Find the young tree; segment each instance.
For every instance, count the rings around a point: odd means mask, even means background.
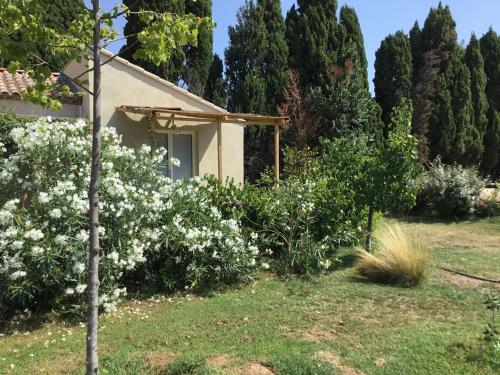
[[[124,5],[130,9],[130,12],[124,15],[127,21],[124,28],[124,34],[126,37],[126,44],[122,47],[121,56],[131,62],[140,66],[146,70],[176,84],[180,83],[184,69],[184,62],[186,58],[184,50],[179,46],[172,50],[170,60],[158,65],[146,60],[139,59],[134,55],[140,47],[138,39],[138,35],[147,26],[147,22],[140,14],[141,11],[152,12],[170,12],[174,14],[181,15],[185,14],[185,0],[179,0],[166,1],[162,0],[123,0]]]
[[[387,36],[381,43],[380,47],[376,52],[374,84],[375,88],[375,97],[382,109],[382,118],[385,124],[384,136],[387,137],[390,129],[388,127],[390,120],[390,116],[394,108],[398,106],[404,99],[409,99],[411,95],[412,79],[412,56],[409,38],[400,30],[393,35]]]
[[[368,208],[368,217],[366,247],[367,251],[372,251],[373,216],[376,211],[383,212],[393,211],[402,212],[413,207],[418,189],[416,181],[422,169],[421,165],[418,160],[417,141],[411,134],[412,107],[409,101],[403,101],[400,106],[395,108],[391,116],[392,127],[384,143],[384,147],[372,147],[366,155],[364,168],[366,175],[359,187],[362,196]]]
[[[24,98],[51,108],[60,108],[61,103],[50,95],[51,90],[59,88],[57,84],[52,84],[47,80],[55,68],[39,55],[38,45],[53,46],[49,51],[54,58],[63,58],[68,61],[73,60],[91,60],[91,66],[86,73],[93,72],[93,88],[85,87],[78,77],[67,77],[93,95],[92,149],[91,176],[89,191],[89,226],[90,234],[87,293],[88,297],[87,352],[87,375],[98,374],[99,370],[97,349],[99,293],[99,186],[101,131],[101,66],[111,61],[115,56],[101,62],[101,48],[117,39],[117,31],[113,29],[113,20],[123,14],[128,15],[134,13],[124,6],[116,6],[110,12],[102,13],[99,0],[93,0],[89,9],[85,7],[68,26],[66,30],[50,28],[41,21],[46,8],[46,2],[42,0],[0,0],[0,48],[6,59],[10,60],[9,70],[13,72],[22,67],[37,83],[24,94]],[[141,18],[148,24],[136,37],[141,46],[133,56],[151,60],[157,65],[171,58],[171,52],[179,46],[196,43],[198,27],[211,27],[211,21],[192,17],[184,17],[171,13],[150,12],[141,12]],[[56,72],[63,72],[60,67]],[[33,63],[34,58],[38,63]]]
[[[223,62],[217,54],[214,54],[212,63],[209,70],[209,73],[203,97],[207,100],[219,106],[224,108],[226,104],[227,97],[225,83],[223,75]]]

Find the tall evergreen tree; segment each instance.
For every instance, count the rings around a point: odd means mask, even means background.
[[[314,87],[321,85],[331,76],[330,72],[337,60],[337,42],[336,35],[337,23],[336,18],[337,0],[297,0],[298,7],[293,6],[288,13],[286,21],[287,29],[287,37],[290,53],[290,67],[297,70],[301,78],[302,85]]]
[[[265,24],[267,33],[267,41],[266,52],[263,59],[262,72],[263,76],[266,77],[266,91],[267,113],[276,114],[278,107],[281,103],[283,98],[282,94],[287,82],[288,60],[288,48],[285,37],[286,26],[282,14],[280,0],[258,0],[257,3],[261,9],[263,14],[263,20]]]
[[[184,66],[184,62],[186,57],[183,49],[179,47],[172,51],[172,58],[167,62],[158,66],[150,62],[135,59],[133,55],[139,47],[139,44],[136,36],[145,26],[144,22],[140,20],[139,12],[140,10],[160,12],[169,12],[179,14],[185,14],[185,0],[173,0],[169,1],[159,0],[123,0],[123,3],[129,8],[131,12],[127,17],[127,21],[124,28],[124,34],[127,35],[127,43],[121,48],[121,56],[133,63],[142,67],[146,70],[172,82],[178,84],[182,77]]]
[[[197,95],[202,96],[204,92],[213,58],[213,33],[211,29],[201,28],[198,34],[198,41],[196,47],[185,47],[186,63],[183,75],[183,79],[187,86],[189,91]],[[211,17],[212,13],[212,0],[185,0],[185,12],[193,14],[200,17]]]
[[[483,160],[481,166],[481,170],[484,176],[491,176],[492,178],[496,178],[500,177],[500,112],[496,111],[493,107],[490,106],[488,116],[488,124],[484,139],[484,148],[485,148]]]
[[[479,42],[475,35],[473,34],[466,49],[465,56],[465,62],[469,69],[471,76],[471,91],[474,116],[473,133],[473,150],[476,157],[470,161],[477,164],[484,150],[483,142],[488,122],[488,103],[486,95],[486,83],[487,81],[484,69],[484,60],[481,53]]]
[[[471,79],[469,70],[464,61],[463,50],[458,46],[457,41],[456,25],[448,6],[444,7],[440,3],[437,9],[431,9],[423,27],[420,37],[420,43],[422,55],[436,51],[441,58],[439,75],[434,88],[434,94],[430,99],[432,103],[431,107],[432,113],[429,117],[429,138],[431,157],[441,156],[444,161],[449,163],[458,162],[469,164],[478,159],[480,154],[480,143],[473,141],[480,139],[474,127],[474,121],[471,90]]]
[[[415,83],[420,73],[420,69],[424,66],[423,56],[424,52],[422,46],[422,31],[417,20],[414,24],[409,33],[409,38],[411,50],[412,58],[412,62],[413,82]]]
[[[256,3],[248,0],[238,13],[236,26],[229,28],[230,45],[225,52],[229,110],[240,112],[251,112],[263,114],[275,114],[281,102],[282,94],[286,84],[287,76],[288,49],[285,40],[285,27],[279,0],[260,0]],[[265,127],[247,127],[245,131],[245,148],[246,176],[254,180],[267,167],[272,163],[273,157],[270,129]]]
[[[409,38],[401,31],[397,31],[394,35],[390,35],[384,39],[376,53],[374,85],[375,87],[375,97],[382,110],[382,118],[385,124],[389,124],[390,116],[394,108],[398,106],[404,99],[409,99],[411,94],[412,80],[412,57]],[[386,126],[383,136],[387,137],[389,130]]]
[[[217,54],[214,54],[212,63],[210,67],[207,82],[205,86],[204,93],[203,97],[216,105],[224,108],[226,104],[227,95],[226,94],[225,83],[223,75],[223,62]]]
[[[484,144],[485,150],[481,169],[483,174],[495,177],[500,176],[500,37],[491,28],[488,32],[480,38],[480,44],[481,52],[483,56],[485,64],[485,71],[487,78],[486,93],[489,104],[488,124],[484,140]]]
[[[486,92],[489,103],[496,111],[500,111],[500,36],[490,28],[488,32],[480,38],[480,45],[481,53],[484,59],[485,67],[485,71],[487,78],[487,83]]]
[[[337,64],[342,65],[349,59],[355,62],[356,73],[361,75],[363,84],[367,90],[369,89],[368,78],[368,66],[365,49],[363,36],[357,15],[354,8],[345,5],[340,9],[340,14],[337,34],[339,42]],[[351,44],[354,48],[344,48],[344,46],[348,45]],[[352,51],[355,53],[350,53]]]

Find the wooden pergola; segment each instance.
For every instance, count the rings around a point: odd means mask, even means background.
[[[274,126],[274,169],[276,181],[279,181],[280,175],[280,160],[279,156],[280,150],[280,128],[287,125],[289,118],[277,116],[266,116],[244,113],[215,112],[193,111],[188,111],[180,108],[164,107],[149,107],[139,106],[124,105],[117,107],[117,111],[144,115],[150,119],[162,120],[166,120],[166,124],[158,123],[163,127],[169,127],[174,124],[174,120],[186,122],[191,122],[208,121],[217,124],[217,141],[218,163],[218,177],[221,181],[223,177],[222,168],[222,123],[228,123],[248,125]]]

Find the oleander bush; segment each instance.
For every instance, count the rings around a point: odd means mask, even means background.
[[[159,172],[165,157],[165,150],[152,151],[148,145],[136,150],[122,146],[120,138],[111,127],[103,130],[100,214],[101,253],[100,270],[100,302],[104,310],[113,310],[119,298],[126,293],[126,286],[133,284],[140,267],[148,280],[154,275],[161,275],[166,285],[197,289],[201,284],[215,280],[224,282],[246,280],[255,262],[256,248],[245,240],[239,222],[230,218],[224,219],[215,206],[211,207],[207,189],[198,179],[173,183]],[[7,156],[5,147],[0,145],[3,156],[0,163],[0,309],[5,313],[27,308],[34,310],[49,308],[69,312],[80,311],[85,302],[86,277],[88,246],[88,213],[87,190],[90,179],[90,161],[91,137],[89,125],[81,121],[50,123],[42,118],[34,122],[12,129],[10,135],[15,145],[15,152]],[[144,264],[153,267],[144,271]]]
[[[476,213],[477,206],[480,201],[481,194],[485,186],[485,181],[480,178],[476,170],[471,168],[467,168],[457,165],[445,165],[438,159],[430,164],[430,168],[422,174],[420,181],[420,190],[417,196],[417,207],[425,212],[447,218],[462,218]]]

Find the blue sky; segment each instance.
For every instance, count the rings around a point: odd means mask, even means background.
[[[369,75],[371,84],[374,73],[373,66],[376,52],[382,39],[389,34],[399,30],[409,31],[416,19],[422,25],[431,7],[437,7],[438,0],[339,0],[339,7],[344,4],[348,4],[356,9],[360,22],[365,40],[365,44],[369,66]],[[449,5],[457,25],[459,41],[467,42],[473,32],[480,36],[491,26],[500,33],[500,0],[449,0],[442,3]],[[214,51],[222,57],[228,42],[227,30],[229,25],[234,25],[238,8],[242,6],[245,0],[213,0],[213,17],[217,25],[214,31]],[[291,0],[282,0],[283,15],[290,8],[295,1]],[[102,0],[103,8],[109,8],[118,1],[112,0]],[[119,50],[120,46],[118,42],[111,49],[115,51]],[[123,28],[123,20],[119,20],[117,27]]]

